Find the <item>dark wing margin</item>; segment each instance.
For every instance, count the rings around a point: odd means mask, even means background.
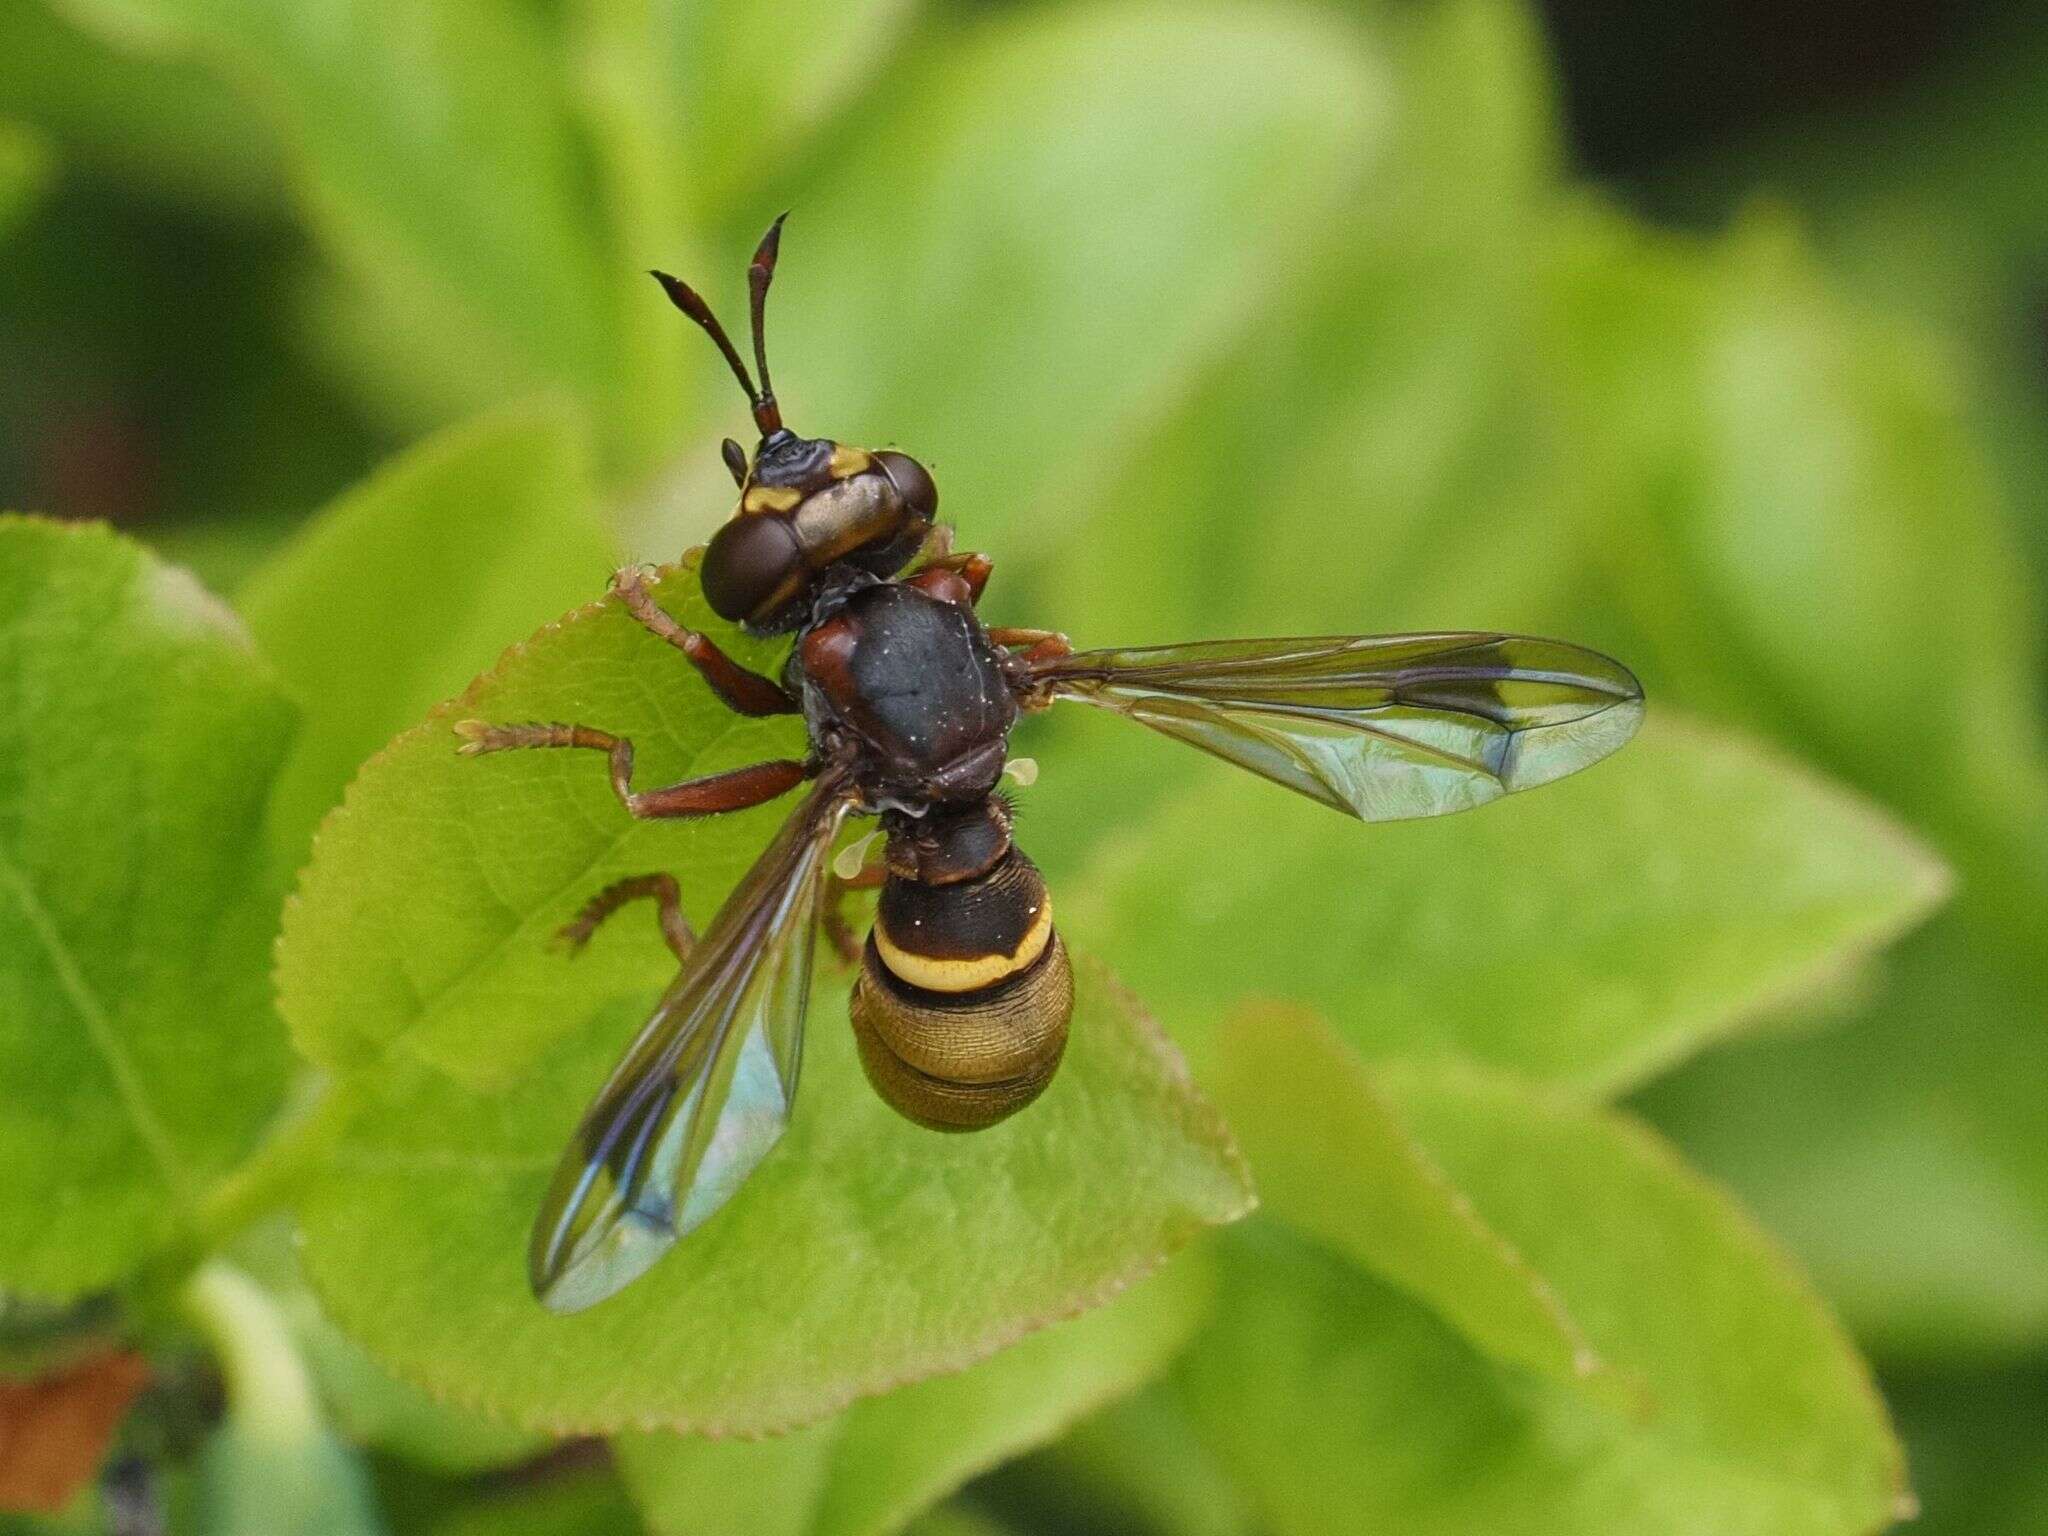
[[[724,1204],[780,1138],[794,1102],[826,859],[838,827],[854,800],[842,773],[827,770],[725,902],[577,1127],[539,1211],[528,1254],[533,1293],[553,1311],[578,1312],[616,1293]]]
[[[1489,633],[1244,640],[1077,653],[1034,663],[1031,688],[1110,709],[1365,821],[1408,819],[1460,811],[1565,776],[1610,754],[1632,737],[1644,713],[1642,687],[1626,668],[1602,655],[1558,641]]]

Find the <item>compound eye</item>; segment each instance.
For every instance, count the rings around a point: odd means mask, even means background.
[[[787,599],[789,582],[803,567],[803,554],[786,519],[772,514],[743,514],[722,525],[708,544],[701,568],[701,583],[708,603],[721,617],[738,622],[760,618],[771,605]]]
[[[938,494],[932,476],[918,461],[900,452],[884,451],[875,455],[876,463],[891,482],[906,508],[928,523],[935,518],[938,505]]]

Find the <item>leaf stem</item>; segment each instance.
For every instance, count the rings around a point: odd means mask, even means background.
[[[322,1430],[321,1413],[311,1379],[276,1303],[249,1277],[224,1261],[210,1260],[195,1273],[183,1292],[184,1310],[209,1343],[223,1371],[231,1410],[249,1427],[284,1445],[310,1440]]]
[[[196,1237],[204,1251],[216,1251],[245,1227],[283,1206],[314,1164],[335,1145],[363,1104],[364,1093],[354,1082],[329,1080],[311,1105],[263,1145],[247,1162],[221,1182],[202,1203],[196,1222]]]

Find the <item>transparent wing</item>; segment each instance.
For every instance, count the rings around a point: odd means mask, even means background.
[[[1445,633],[1230,641],[1081,653],[1034,663],[1030,675],[1038,688],[1108,708],[1366,821],[1432,816],[1463,810],[1577,771],[1616,750],[1631,737],[1643,717],[1643,691],[1630,671],[1602,655],[1560,642],[1501,634]]]
[[[851,800],[840,775],[823,775],[726,901],[579,1124],[539,1211],[528,1255],[535,1296],[555,1312],[579,1311],[619,1291],[725,1203],[783,1133],[794,1100],[826,855]]]

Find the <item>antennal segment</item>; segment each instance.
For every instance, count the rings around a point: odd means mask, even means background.
[[[659,282],[673,305],[704,330],[718,347],[752,404],[758,423],[763,409],[764,393],[757,389],[742,360],[723,328],[702,297],[688,285],[664,271],[652,270],[649,274]],[[772,399],[767,406],[773,411]]]
[[[787,211],[774,220],[764,235],[749,266],[750,316],[756,364],[761,383],[760,393],[755,402],[755,420],[764,437],[780,429],[782,422],[770,379],[765,347],[765,304],[778,256],[780,234],[787,215]]]

